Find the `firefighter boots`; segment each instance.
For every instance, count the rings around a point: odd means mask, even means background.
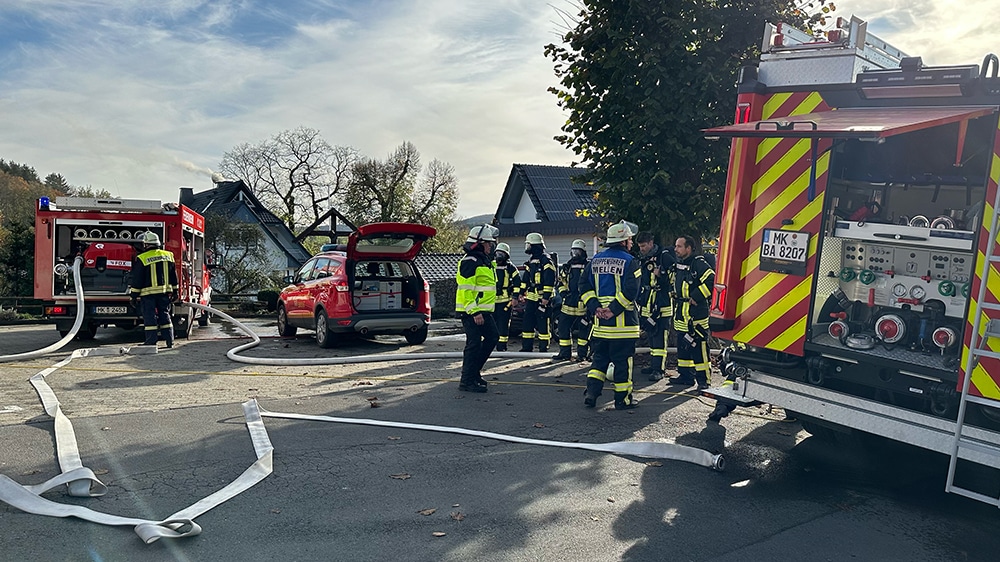
[[[664,372],[656,370],[658,371],[653,371],[649,373],[648,380],[653,382],[661,380],[664,378]]]
[[[508,350],[506,342],[498,342],[496,346],[496,351],[501,352],[505,352]]]
[[[577,360],[581,362],[589,360],[589,345],[578,345],[577,350]]]
[[[572,348],[569,346],[560,346],[559,353],[551,358],[554,362],[563,361],[568,361],[572,359]]]

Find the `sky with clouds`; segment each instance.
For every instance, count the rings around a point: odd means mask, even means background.
[[[106,189],[120,197],[177,200],[177,187],[211,188],[210,174],[225,152],[242,143],[256,143],[284,130],[303,126],[316,128],[330,144],[353,146],[365,155],[383,158],[404,140],[414,143],[426,163],[435,158],[454,165],[460,188],[459,214],[466,217],[495,211],[512,163],[570,165],[575,155],[552,140],[566,118],[546,88],[556,84],[551,62],[542,54],[545,43],[557,42],[565,25],[553,6],[575,12],[569,0],[494,0],[488,3],[459,0],[45,0],[6,0],[0,4],[0,158],[34,166],[41,177],[56,171],[72,184]],[[925,64],[979,64],[986,53],[1000,50],[994,31],[1000,27],[1000,11],[993,0],[842,0],[834,13],[847,17],[853,13],[869,21],[869,31],[910,54],[923,56]]]

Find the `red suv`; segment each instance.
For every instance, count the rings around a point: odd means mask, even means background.
[[[281,291],[277,307],[279,335],[294,336],[298,328],[315,330],[317,343],[324,348],[333,347],[338,334],[403,334],[409,344],[422,344],[427,337],[430,314],[429,288],[413,261],[423,242],[435,235],[436,230],[429,226],[407,223],[373,223],[361,227],[351,234],[346,247],[320,253],[305,263],[294,276],[286,278],[289,285]]]

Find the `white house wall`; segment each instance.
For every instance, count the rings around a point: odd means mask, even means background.
[[[526,190],[524,191],[514,215],[514,223],[516,224],[533,223],[540,222],[537,216],[537,212]]]

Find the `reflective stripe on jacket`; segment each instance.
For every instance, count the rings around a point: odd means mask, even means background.
[[[543,253],[537,256],[532,256],[526,264],[521,276],[521,293],[528,300],[537,301],[543,298],[549,299],[554,293],[556,278],[556,268],[547,254]]]
[[[595,255],[586,267],[581,282],[582,299],[592,316],[598,307],[610,308],[614,316],[610,319],[595,318],[593,337],[607,339],[627,339],[639,337],[639,318],[633,301],[639,296],[641,271],[638,261],[619,244]]]
[[[472,251],[460,260],[456,274],[457,293],[456,291],[456,311],[472,315],[482,312],[494,312],[496,300],[496,273],[491,260],[481,252]]]
[[[691,331],[693,323],[708,329],[709,304],[714,284],[714,272],[711,267],[702,256],[698,255],[682,260],[678,260],[674,268],[674,281],[675,305],[674,327],[676,331],[686,332]]]
[[[494,266],[496,278],[496,303],[507,303],[520,292],[520,281],[516,267],[509,262],[504,265],[500,265],[494,262]]]
[[[178,282],[173,253],[162,249],[152,249],[139,254],[133,262],[130,279],[130,295],[139,297],[149,295],[170,293],[178,290]]]

